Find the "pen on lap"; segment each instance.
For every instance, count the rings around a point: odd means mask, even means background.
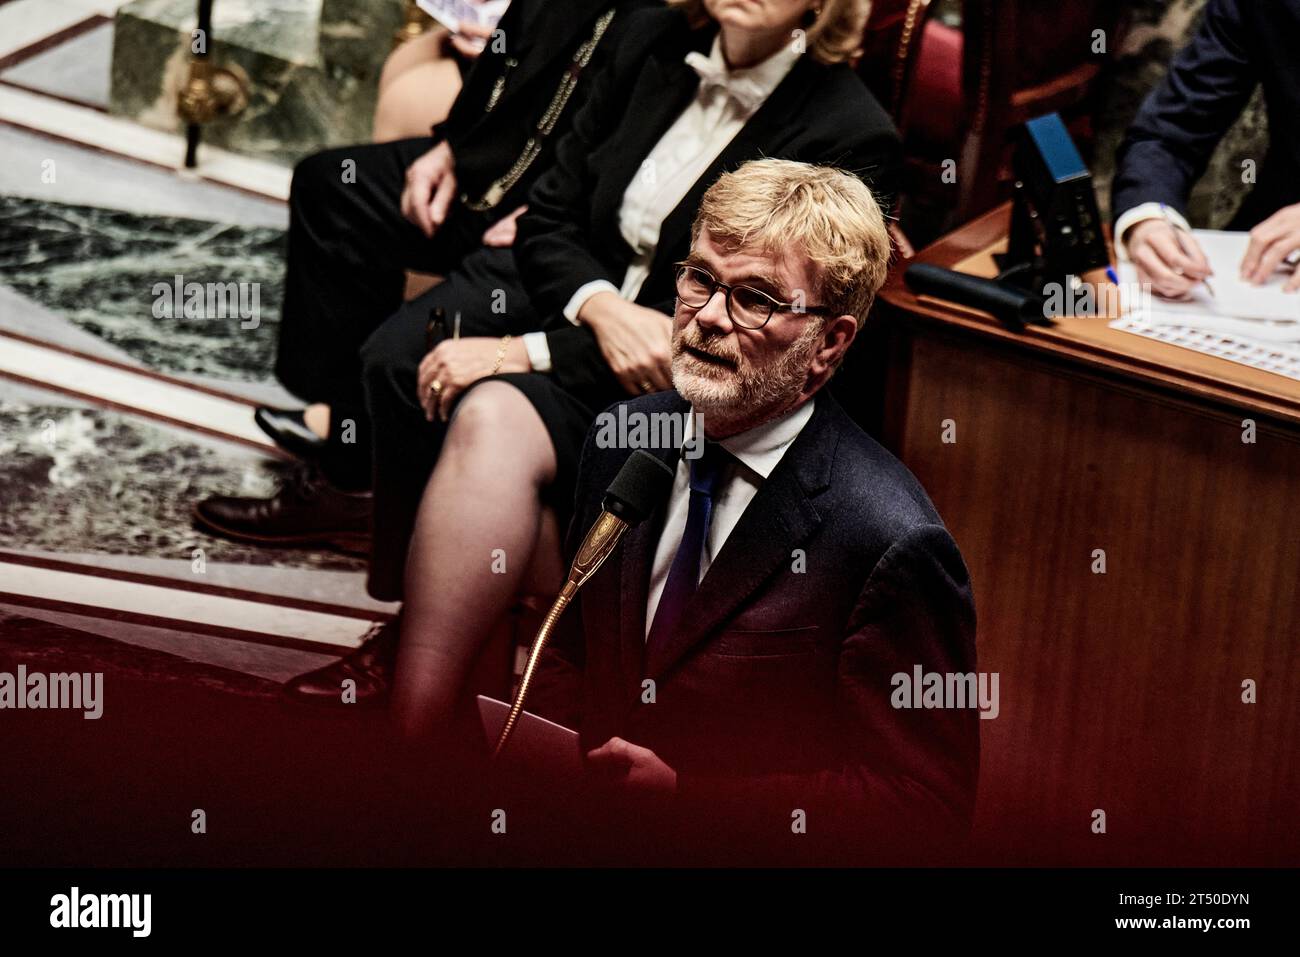
[[[438,342],[446,336],[446,325],[445,310],[439,305],[431,310],[426,327],[426,352],[431,352]]]

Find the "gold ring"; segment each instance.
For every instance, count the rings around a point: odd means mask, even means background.
[[[443,386],[440,380],[435,379],[430,385],[430,392],[436,395],[441,393]]]
[[[648,380],[640,382],[640,386],[644,393],[650,393],[654,391],[653,385]]]

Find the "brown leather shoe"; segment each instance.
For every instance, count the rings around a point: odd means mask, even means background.
[[[283,697],[293,702],[338,709],[353,708],[374,708],[386,705],[391,687],[400,633],[399,618],[376,626],[359,648],[334,663],[292,679],[282,687]],[[345,700],[345,691],[351,691],[354,701]],[[344,686],[347,680],[355,682],[354,688]]]
[[[370,526],[373,503],[372,494],[344,492],[332,486],[317,469],[302,465],[289,478],[278,493],[269,499],[215,496],[196,503],[193,512],[196,523],[207,530],[232,539],[262,545],[285,546],[326,546],[351,554],[367,556],[370,549]]]

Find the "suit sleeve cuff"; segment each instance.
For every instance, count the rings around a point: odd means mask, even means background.
[[[580,325],[578,313],[588,300],[598,293],[603,292],[611,292],[619,296],[619,289],[607,280],[601,279],[591,281],[581,286],[573,295],[563,310],[564,316],[575,325]]]
[[[1113,233],[1115,250],[1121,261],[1130,261],[1124,235],[1135,225],[1146,220],[1165,218],[1166,211],[1169,219],[1180,229],[1190,231],[1191,227],[1180,213],[1172,207],[1158,202],[1147,202],[1131,208],[1117,218]]]
[[[538,332],[526,333],[521,337],[533,372],[548,373],[553,369],[550,350],[545,332]]]

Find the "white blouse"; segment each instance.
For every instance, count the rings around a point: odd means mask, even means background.
[[[624,193],[620,214],[620,233],[635,252],[618,293],[625,299],[634,300],[649,273],[662,223],[787,74],[799,57],[792,44],[784,44],[777,52],[750,68],[729,71],[722,56],[720,36],[715,38],[708,58],[696,53],[688,54],[686,61],[702,78],[695,98],[655,146]]]
[[[578,325],[577,314],[586,301],[598,292],[611,291],[630,301],[635,298],[648,275],[656,251],[661,224],[790,71],[801,55],[793,43],[786,43],[766,59],[753,66],[733,71],[727,68],[717,36],[707,57],[693,51],[684,60],[701,76],[696,96],[651,151],[624,193],[619,219],[620,232],[634,252],[619,288],[603,278],[585,284],[576,291],[564,309],[566,318]],[[526,343],[535,369],[546,372],[550,368],[549,355],[541,355],[545,343]]]

